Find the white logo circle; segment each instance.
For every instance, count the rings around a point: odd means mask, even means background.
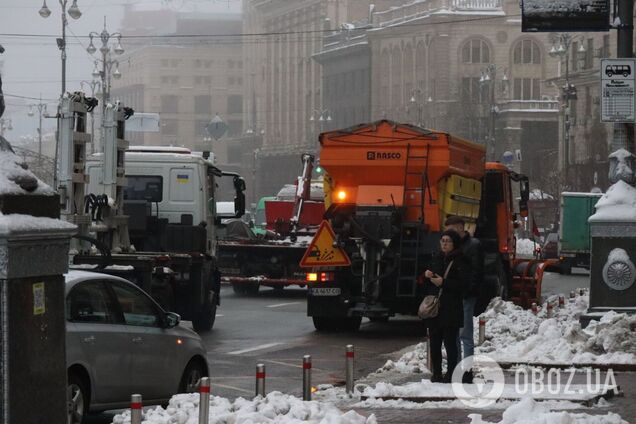
[[[502,396],[505,386],[505,377],[502,369],[494,359],[484,355],[474,355],[464,359],[455,367],[452,377],[452,389],[455,396],[465,405],[472,408],[485,408],[494,404]],[[479,375],[475,377],[473,384],[462,383],[462,380],[465,372],[473,370],[473,363],[479,364],[480,370]]]

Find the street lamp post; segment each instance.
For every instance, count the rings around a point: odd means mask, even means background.
[[[488,90],[487,99],[488,97],[488,131],[486,137],[486,142],[487,160],[495,160],[496,140],[496,118],[500,111],[497,102],[497,97],[496,88],[498,67],[494,64],[490,64],[482,70],[479,83]],[[506,93],[509,80],[506,67],[503,70],[501,79],[502,87],[502,92]]]
[[[101,81],[91,80],[93,81],[81,81],[82,90],[85,84],[89,86],[91,90],[91,97],[95,98],[95,93],[97,89],[101,88]],[[90,112],[91,118],[91,154],[95,153],[94,126],[94,109],[91,108]]]
[[[257,144],[258,137],[263,137],[265,133],[265,129],[249,128],[244,132],[247,136],[251,137],[251,145],[253,150],[252,177],[252,186],[251,195],[252,203],[256,204],[258,200],[256,186],[256,182],[257,170],[260,148]]]
[[[77,0],[73,0],[72,4],[66,12],[67,0],[59,0],[62,10],[61,16],[62,20],[62,37],[56,39],[58,48],[61,52],[62,72],[62,89],[61,95],[63,96],[66,91],[66,27],[68,23],[66,16],[67,12],[69,16],[74,19],[78,19],[82,16],[77,4]],[[47,7],[46,0],[44,0],[43,4],[39,12],[40,16],[47,19],[51,14],[51,10]]]
[[[565,70],[564,75],[565,82],[561,88],[561,92],[563,123],[562,133],[563,141],[563,157],[561,164],[566,176],[570,163],[570,128],[571,124],[570,119],[570,100],[578,99],[575,86],[569,82],[569,60],[571,44],[574,39],[573,36],[567,33],[560,33],[557,37],[548,54],[554,58],[558,58],[560,62],[563,58]],[[586,51],[583,43],[580,43],[577,53],[578,58],[585,57]]]
[[[331,113],[329,109],[313,109],[310,115],[309,121],[313,123],[318,122],[320,126],[321,133],[324,129],[324,123],[332,121]]]
[[[43,115],[47,114],[47,105],[41,102],[29,105],[29,110],[28,115],[33,117],[34,113],[34,108],[37,108],[39,121],[38,126],[38,163],[41,164],[42,160],[42,121]]]
[[[103,129],[106,106],[110,100],[111,78],[117,79],[121,79],[121,74],[118,68],[119,64],[117,60],[111,58],[111,51],[118,55],[124,54],[124,50],[121,44],[121,40],[122,34],[118,32],[114,33],[109,33],[106,28],[106,17],[104,17],[104,27],[101,33],[93,32],[89,33],[90,41],[89,45],[86,50],[90,55],[94,54],[97,50],[93,43],[93,38],[97,37],[101,40],[102,44],[99,50],[103,58],[95,60],[95,68],[92,73],[95,79],[99,78],[101,81],[102,97],[101,101],[102,105],[101,111],[102,115],[102,130],[100,136],[103,145],[104,130]],[[117,45],[112,49],[109,44],[110,38],[117,38]],[[98,67],[100,60],[102,64],[101,71]],[[111,69],[115,67],[114,71]]]

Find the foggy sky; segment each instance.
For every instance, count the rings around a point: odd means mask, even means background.
[[[18,105],[39,102],[33,99],[20,100],[9,95],[18,95],[37,99],[41,96],[44,103],[49,103],[49,111],[55,111],[54,105],[61,94],[61,56],[56,44],[56,38],[61,36],[62,30],[61,7],[58,0],[47,0],[47,4],[52,13],[48,18],[44,19],[38,13],[42,5],[42,0],[0,0],[0,42],[7,50],[0,58],[3,63],[2,74],[7,109],[4,118],[11,117],[15,129],[11,134],[18,137],[24,133],[33,133],[33,119],[27,120],[28,107]],[[198,10],[207,12],[232,13],[240,12],[240,0],[76,0],[82,15],[77,21],[67,16],[67,56],[66,77],[67,91],[80,90],[80,81],[91,81],[95,58],[101,58],[99,50],[92,56],[85,52],[89,42],[88,35],[91,31],[102,32],[105,15],[108,33],[119,32],[125,37],[125,28],[120,27],[124,4],[131,4],[148,11],[166,8],[184,11]],[[101,41],[96,40],[97,50],[101,45]],[[121,44],[126,48],[126,41],[124,37]],[[72,4],[72,0],[68,0],[67,9]]]

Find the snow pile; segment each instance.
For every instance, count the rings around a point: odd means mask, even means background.
[[[534,189],[530,191],[529,196],[529,200],[554,200],[554,197],[550,194],[539,189]]]
[[[376,424],[376,417],[372,415],[367,418],[353,411],[343,413],[332,404],[313,401],[303,401],[297,398],[277,392],[271,392],[265,397],[257,397],[252,400],[239,398],[232,402],[225,398],[210,396],[209,424],[241,423],[245,424],[254,423],[293,424],[307,423],[322,424]],[[166,409],[159,407],[146,411],[143,420],[144,424],[168,424],[176,423],[183,424],[198,423],[199,407],[199,393],[174,395],[171,399]],[[130,409],[114,416],[112,424],[130,424]]]
[[[564,309],[554,308],[554,318],[546,319],[547,312],[545,307],[535,316],[532,312],[496,298],[482,316],[487,319],[486,332],[486,340],[483,345],[476,348],[476,353],[487,355],[498,362],[514,362],[576,364],[614,364],[618,363],[629,364],[636,364],[636,316],[611,312],[604,314],[600,321],[592,321],[584,330],[577,319],[587,310],[589,300],[588,296],[577,296],[573,302],[566,303]]]
[[[3,138],[0,143],[0,195],[15,195],[19,194],[24,195],[30,194],[49,195],[54,195],[54,190],[36,177],[32,172],[28,170],[24,161],[10,150],[11,148],[8,142]]]
[[[539,244],[530,239],[518,239],[516,242],[516,255],[522,257],[534,257],[535,249],[539,247]]]
[[[42,231],[47,230],[75,230],[77,226],[62,220],[44,217],[35,217],[30,215],[16,214],[11,214],[5,215],[0,213],[0,234],[9,234],[15,232]]]
[[[579,323],[579,317],[588,310],[589,295],[577,296],[573,299],[566,299],[565,308],[558,308],[554,299],[549,299],[553,305],[554,316],[548,320],[546,307],[541,308],[537,315],[510,302],[495,298],[481,317],[486,318],[486,340],[482,345],[475,348],[475,353],[485,355],[499,362],[559,364],[636,364],[636,315],[621,314],[611,311],[603,315],[599,321],[591,321],[584,330]],[[389,360],[375,372],[421,373],[426,371],[426,343],[419,343],[407,351],[396,361]],[[478,318],[474,318],[475,334],[478,328]]]
[[[427,343],[418,343],[413,349],[402,355],[398,361],[388,360],[385,365],[376,371],[376,373],[380,373],[388,371],[395,371],[406,374],[423,373],[427,371],[426,363],[427,361]]]
[[[609,188],[605,194],[600,198],[596,205],[596,213],[589,218],[589,222],[636,221],[636,189],[625,182],[620,180]]]
[[[502,420],[498,423],[494,423],[483,420],[481,414],[470,414],[471,424],[628,424],[619,415],[611,412],[605,415],[592,415],[583,413],[551,412],[547,406],[537,402],[530,398],[526,398],[521,401],[507,408],[502,415]]]

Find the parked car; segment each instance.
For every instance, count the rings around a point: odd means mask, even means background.
[[[148,295],[135,285],[122,278],[99,273],[80,271],[70,271],[66,276],[66,353],[69,389],[71,396],[72,419],[68,422],[75,424],[82,423],[87,413],[126,407],[130,404],[130,394],[141,393],[145,404],[165,404],[174,393],[195,391],[198,380],[208,374],[206,350],[199,335],[190,329],[179,326],[180,316],[174,313],[165,311]]]

